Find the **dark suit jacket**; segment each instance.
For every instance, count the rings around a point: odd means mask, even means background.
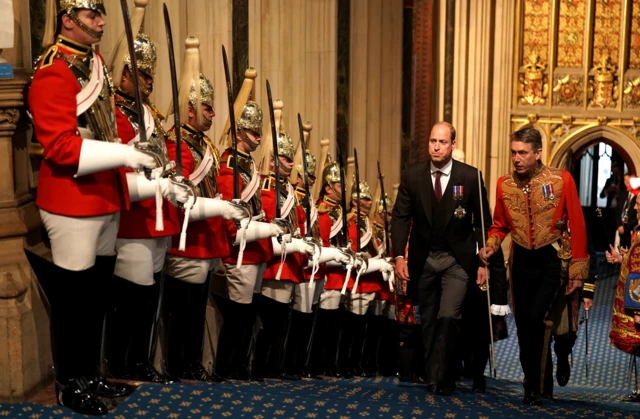
[[[403,174],[396,201],[394,205],[391,227],[393,254],[397,256],[404,255],[407,242],[409,242],[408,265],[411,282],[416,284],[421,275],[430,250],[433,225],[432,203],[435,198],[431,176],[430,162],[426,161],[408,167]],[[481,195],[478,186],[478,169],[454,160],[449,181],[439,205],[444,206],[446,221],[445,234],[447,242],[459,264],[464,268],[470,279],[475,280],[477,273],[477,263],[476,244],[479,240],[478,248],[482,247],[481,236],[474,233],[474,227],[481,233],[480,214],[480,206],[482,201],[484,214],[485,234],[492,222],[485,186],[481,178]],[[463,199],[459,201],[453,200],[452,188],[461,184],[464,192]],[[459,205],[466,210],[466,215],[461,219],[454,216],[454,211]]]

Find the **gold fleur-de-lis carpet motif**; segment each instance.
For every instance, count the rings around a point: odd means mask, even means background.
[[[488,380],[487,393],[481,396],[471,392],[469,381],[461,381],[451,397],[445,397],[426,392],[424,385],[400,383],[395,378],[360,378],[348,380],[335,379],[290,381],[269,380],[262,382],[226,382],[218,384],[193,384],[181,383],[168,386],[145,384],[104,418],[114,419],[193,419],[238,418],[264,419],[279,418],[399,418],[444,418],[467,419],[494,418],[640,418],[640,403],[627,403],[619,401],[634,386],[629,383],[627,374],[629,359],[627,355],[611,347],[608,335],[617,271],[604,266],[589,323],[589,343],[590,371],[587,379],[584,372],[585,350],[584,332],[582,328],[575,346],[571,380],[566,388],[555,387],[556,400],[544,402],[540,408],[522,405],[522,375],[519,363],[515,325],[509,320],[509,338],[496,344],[498,378]],[[0,404],[0,418],[33,419],[69,419],[85,417],[66,408],[29,403],[15,404]]]

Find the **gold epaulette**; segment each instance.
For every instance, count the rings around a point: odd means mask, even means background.
[[[167,135],[167,140],[174,141],[175,143],[176,139],[175,131],[170,131]]]
[[[153,115],[155,119],[162,121],[166,121],[166,116],[152,103],[148,100],[144,102],[148,105],[149,109]]]
[[[58,51],[58,47],[55,45],[51,45],[45,52],[41,57],[39,69],[42,69],[52,65],[56,56]]]
[[[321,213],[326,213],[330,211],[333,207],[329,205],[323,200],[321,200],[317,207],[318,212]]]

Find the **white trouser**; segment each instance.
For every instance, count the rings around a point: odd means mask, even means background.
[[[289,281],[281,280],[269,280],[263,282],[261,292],[263,296],[274,300],[280,303],[284,303],[289,304],[291,300],[293,294],[295,283]]]
[[[295,292],[293,310],[304,313],[311,313],[313,304],[318,302],[323,291],[324,285],[324,278],[323,280],[310,282],[309,281],[295,285],[294,294]]]
[[[386,301],[376,299],[372,304],[371,309],[373,315],[380,316],[387,318],[391,320],[396,320],[395,315],[395,305],[391,304],[391,301],[384,300]]]
[[[251,304],[254,293],[260,293],[263,275],[266,270],[267,265],[265,261],[264,263],[248,265],[241,265],[239,269],[235,264],[225,264],[226,272],[226,286],[229,300],[242,304]]]
[[[191,284],[203,284],[207,279],[211,271],[215,270],[220,265],[220,258],[203,259],[191,258],[169,254],[167,254],[165,263],[166,275]]]
[[[95,265],[96,256],[112,256],[116,254],[116,240],[119,226],[120,212],[92,217],[72,217],[54,214],[40,209],[40,215],[50,240],[53,260],[54,264],[64,269],[72,271],[80,271],[88,269]]]
[[[165,257],[171,243],[171,236],[162,237],[139,239],[117,239],[116,243],[117,259],[114,274],[129,281],[139,285],[149,286],[154,284],[153,274],[161,271],[164,267]]]
[[[334,310],[338,309],[343,296],[342,295],[340,290],[324,290],[320,296],[320,308],[327,310]]]
[[[376,293],[350,293],[347,298],[345,302],[345,308],[349,311],[355,314],[360,315],[365,315],[367,311],[374,301]]]

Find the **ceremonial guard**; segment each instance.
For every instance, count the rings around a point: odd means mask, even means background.
[[[156,371],[149,359],[151,335],[158,303],[160,282],[166,254],[171,246],[171,237],[180,234],[180,225],[176,207],[170,203],[185,202],[187,198],[186,188],[168,179],[176,174],[170,165],[164,168],[156,169],[162,177],[150,182],[141,172],[128,172],[127,177],[132,204],[130,210],[122,212],[116,246],[117,258],[113,280],[114,296],[114,306],[107,315],[108,367],[109,372],[113,377],[170,384],[171,380]],[[135,89],[139,88],[145,105],[143,118],[147,135],[162,151],[164,162],[175,161],[175,140],[165,145],[168,135],[161,124],[165,118],[149,100],[149,96],[153,90],[157,58],[156,47],[146,34],[138,33],[134,43],[139,80],[134,82],[126,36],[122,36],[115,48],[109,65],[115,87],[116,119],[121,140],[126,144],[138,138],[140,119],[135,101]],[[137,32],[142,21],[147,0],[136,0],[132,20],[133,31]],[[187,146],[183,143],[182,150],[183,175],[193,171],[193,158]],[[155,197],[157,189],[156,181],[164,198],[158,208]],[[162,220],[158,226],[158,216]]]
[[[315,254],[312,258],[303,255],[302,259],[304,280],[294,286],[294,292],[290,326],[287,335],[287,345],[285,349],[284,366],[285,372],[298,377],[304,373],[311,373],[307,369],[308,349],[314,329],[313,324],[320,295],[323,291],[325,263],[319,263],[320,254],[314,264]],[[316,246],[322,246],[318,220],[318,212],[312,197],[307,201],[307,193],[304,186],[304,173],[301,161],[293,167],[297,181],[295,191],[298,203],[298,223],[302,236],[312,239]],[[304,151],[307,165],[309,189],[315,184],[317,163],[314,155],[308,149]],[[311,216],[311,237],[307,233],[306,215],[308,212]],[[311,207],[307,208],[307,202]]]
[[[263,210],[261,191],[262,182],[256,165],[250,153],[254,151],[260,144],[262,133],[262,111],[258,103],[248,100],[236,120],[236,137],[238,161],[233,160],[233,147],[228,148],[222,155],[218,180],[219,190],[224,199],[234,199],[234,176],[238,179],[240,194],[238,198],[247,203],[251,218],[238,223],[230,221],[226,222],[226,233],[229,239],[230,251],[229,255],[223,258],[226,281],[225,297],[217,300],[223,316],[224,322],[220,332],[216,361],[217,372],[223,377],[246,379],[251,377],[251,367],[249,363],[249,353],[253,345],[254,325],[256,320],[258,297],[260,293],[262,276],[273,253],[270,239],[286,233],[282,227],[269,221]]]
[[[488,232],[487,245],[479,252],[483,262],[487,263],[487,258],[495,253],[506,235],[510,232],[513,241],[511,255],[513,305],[520,348],[520,358],[525,376],[523,403],[538,405],[542,403],[543,388],[553,322],[547,315],[557,293],[572,294],[580,289],[589,272],[589,259],[584,219],[574,180],[567,171],[546,166],[541,162],[542,142],[540,133],[535,128],[524,128],[511,135],[512,162],[515,168],[514,172],[499,178],[496,190],[496,203],[492,225]]]
[[[303,274],[301,253],[313,253],[313,246],[306,243],[300,238],[298,219],[299,215],[297,211],[298,204],[295,193],[289,179],[293,168],[294,148],[293,143],[289,135],[281,131],[277,137],[277,153],[269,153],[262,162],[270,167],[269,175],[263,177],[261,192],[266,215],[269,220],[280,218],[288,223],[291,233],[278,240],[272,238],[272,246],[274,250],[274,256],[268,263],[263,277],[260,302],[258,312],[262,325],[257,341],[256,352],[256,368],[260,377],[278,377],[286,379],[300,379],[297,375],[289,374],[282,369],[283,348],[286,341],[285,337],[292,299],[295,286],[303,281]],[[279,170],[280,186],[276,185],[275,169]],[[265,144],[263,150],[274,150],[269,144]],[[274,163],[274,158],[278,158],[278,167]]]
[[[51,243],[53,264],[27,251],[31,264],[44,290],[51,309],[51,330],[55,369],[57,402],[83,414],[99,415],[108,413],[108,405],[95,396],[119,397],[129,395],[133,389],[128,386],[108,383],[100,371],[103,322],[109,302],[110,284],[116,259],[115,245],[120,212],[129,206],[128,188],[121,167],[154,169],[157,165],[156,158],[132,147],[120,143],[117,132],[112,86],[101,56],[91,46],[100,41],[103,34],[105,9],[102,0],[48,0],[47,5],[46,27],[43,42],[46,51],[38,62],[29,93],[29,105],[33,118],[37,140],[43,145],[45,158],[41,164],[36,202]]]
[[[339,163],[333,162],[329,154],[322,175],[322,181],[318,209],[319,230],[323,245],[321,255],[323,259],[327,257],[327,268],[325,272],[325,286],[320,298],[316,334],[313,347],[314,370],[318,373],[333,376],[351,378],[347,371],[339,371],[337,363],[338,340],[340,332],[340,310],[341,294],[346,272],[343,266],[350,266],[354,261],[352,257],[342,250],[347,246],[347,239],[343,235],[342,209],[339,202],[342,195],[342,188]]]
[[[221,269],[220,259],[230,254],[223,218],[228,220],[241,219],[246,216],[244,210],[218,198],[217,176],[219,165],[219,152],[204,132],[210,129],[215,113],[213,107],[213,85],[200,71],[199,40],[190,36],[185,42],[185,57],[181,75],[178,97],[181,124],[180,129],[181,139],[188,146],[195,164],[193,173],[184,173],[196,188],[198,196],[191,208],[189,201],[186,205],[185,214],[188,219],[186,238],[174,236],[171,250],[166,258],[165,271],[165,286],[163,298],[168,371],[172,375],[181,378],[210,382],[221,381],[219,377],[210,374],[202,365],[202,357],[206,310],[209,292],[209,282],[212,271]],[[172,136],[178,128],[174,125]]]

